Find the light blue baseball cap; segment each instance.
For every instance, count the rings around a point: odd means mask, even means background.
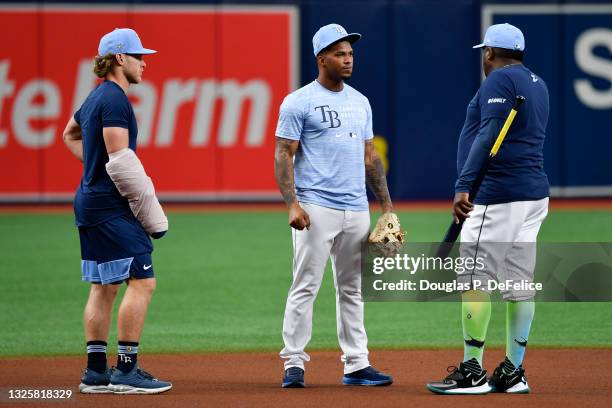
[[[486,31],[483,42],[473,47],[474,48],[481,48],[486,46],[521,51],[525,51],[525,40],[523,34],[519,28],[507,23],[491,25]]]
[[[352,44],[361,38],[361,34],[357,33],[353,33],[349,34],[341,25],[333,23],[321,27],[312,38],[314,55],[316,56],[324,49],[330,45],[341,40],[349,41]]]
[[[101,38],[98,49],[98,55],[103,56],[110,53],[115,54],[152,54],[158,52],[154,50],[143,48],[141,41],[137,34],[134,30],[127,28],[118,28],[106,34]]]

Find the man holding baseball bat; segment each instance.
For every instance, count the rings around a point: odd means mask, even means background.
[[[458,368],[454,367],[444,380],[427,384],[428,390],[440,394],[485,394],[489,392],[528,393],[529,389],[522,364],[534,313],[533,290],[501,290],[503,297],[507,302],[506,325],[506,358],[488,379],[481,365],[491,311],[490,294],[486,281],[526,280],[532,282],[536,259],[535,243],[540,226],[547,214],[549,190],[548,180],[543,167],[543,149],[549,112],[549,95],[544,81],[523,65],[525,42],[522,32],[511,24],[496,24],[487,29],[483,43],[473,48],[483,48],[483,67],[486,79],[468,106],[466,120],[458,142],[458,174],[453,205],[453,222],[445,238],[445,242],[454,242],[459,234],[461,241],[460,256],[485,259],[484,268],[475,268],[457,276],[458,281],[471,284],[471,290],[462,293],[462,320],[464,343],[464,357]]]

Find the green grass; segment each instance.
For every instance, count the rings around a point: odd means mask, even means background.
[[[195,352],[265,350],[278,351],[282,346],[281,329],[284,306],[291,279],[291,252],[290,233],[284,212],[245,212],[241,213],[170,213],[171,231],[167,237],[156,242],[154,257],[158,288],[152,302],[141,344],[146,352]],[[0,356],[81,354],[84,348],[81,315],[88,293],[88,285],[80,281],[80,258],[78,234],[70,214],[1,214],[0,219],[0,328]],[[372,348],[459,347],[462,338],[458,303],[367,303],[366,308],[366,326]],[[611,303],[539,303],[529,344],[539,346],[612,346]],[[612,241],[612,211],[557,211],[550,214],[541,231],[540,239],[547,241]],[[315,307],[313,336],[309,350],[336,348],[334,289],[328,267]],[[412,242],[438,241],[450,220],[447,212],[404,212],[399,214]],[[504,345],[504,304],[495,302],[487,343],[493,346]],[[113,328],[110,343],[116,342],[116,332]]]

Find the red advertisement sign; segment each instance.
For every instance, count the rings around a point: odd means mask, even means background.
[[[285,95],[297,86],[297,9],[293,7],[207,6],[120,7],[110,6],[46,6],[0,7],[0,121],[0,200],[66,200],[72,197],[81,177],[82,166],[66,149],[62,140],[62,132],[68,120],[97,82],[90,66],[101,36],[117,27],[130,27],[137,31],[145,47],[156,49],[158,53],[146,57],[147,66],[141,84],[131,86],[129,95],[138,119],[138,153],[161,197],[179,199],[262,198],[278,196],[273,175],[274,134],[278,109]]]

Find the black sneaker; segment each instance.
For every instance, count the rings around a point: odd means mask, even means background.
[[[282,383],[283,388],[305,388],[304,375],[304,369],[297,367],[291,367],[285,370],[285,374]]]
[[[530,390],[525,375],[525,371],[521,364],[512,374],[506,374],[503,369],[504,361],[495,369],[493,374],[489,380],[489,384],[492,388],[492,392],[501,393],[526,394],[530,392]]]
[[[450,374],[440,382],[427,383],[427,388],[432,392],[438,394],[456,395],[469,394],[473,395],[480,394],[486,394],[490,392],[491,388],[487,380],[486,371],[482,369],[476,360],[474,359],[465,362],[461,362],[459,368],[451,366],[446,369]],[[474,373],[479,370],[479,374]]]

